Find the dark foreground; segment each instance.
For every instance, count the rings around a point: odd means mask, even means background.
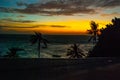
[[[0,80],[120,80],[120,59],[118,58],[90,58],[86,59],[0,59]]]

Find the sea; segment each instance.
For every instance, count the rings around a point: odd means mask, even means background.
[[[75,43],[79,44],[79,48],[82,49],[83,52],[86,56],[88,53],[88,51],[92,49],[94,45],[93,46],[92,42],[88,42],[88,40],[90,37],[90,35],[43,35],[43,38],[47,39],[49,42],[48,44],[48,48],[42,48],[43,46],[42,42],[41,45],[41,51],[40,58],[68,58],[67,53],[67,49],[71,47],[70,46],[74,44]],[[37,43],[33,45],[32,46],[30,40],[32,35],[31,34],[27,35],[29,34],[0,34],[0,56],[2,56],[6,55],[9,51],[9,49],[14,48],[20,48],[25,50],[21,51],[18,51],[17,54],[18,54],[20,58],[38,58],[38,54],[37,45],[38,45]]]

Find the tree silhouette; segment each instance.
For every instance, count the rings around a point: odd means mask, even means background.
[[[84,55],[82,50],[80,49],[78,44],[75,44],[71,45],[69,49],[67,51],[67,56],[69,56],[69,58],[82,58]]]
[[[89,43],[92,39],[93,40],[93,44],[96,43],[98,34],[99,32],[98,27],[99,25],[93,21],[91,21],[90,24],[91,29],[89,30],[87,30],[89,34],[91,34],[92,35],[88,41]]]
[[[40,59],[40,53],[41,41],[44,45],[43,49],[44,48],[47,48],[47,45],[48,41],[42,37],[42,34],[38,32],[33,32],[36,34],[32,36],[30,40],[30,41],[32,45],[38,42],[38,48],[37,46],[38,50],[38,56]]]
[[[89,56],[92,57],[120,57],[120,18],[115,18],[111,20],[112,24],[108,24],[105,26],[107,27],[101,30],[101,35],[99,36],[97,44],[95,46],[92,51],[91,51]]]
[[[16,53],[19,51],[23,51],[25,49],[19,48],[13,48],[15,47],[11,48],[10,48],[8,53],[7,51],[7,55],[2,56],[4,57],[13,58],[19,57],[20,56]]]

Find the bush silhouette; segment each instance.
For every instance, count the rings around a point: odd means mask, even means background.
[[[18,58],[20,56],[16,53],[19,51],[24,51],[24,49],[20,48],[12,47],[14,48],[10,48],[9,50],[10,51],[6,53],[8,54],[3,56],[3,57],[10,58]]]
[[[82,58],[84,56],[83,51],[79,48],[79,44],[74,44],[70,46],[67,51],[67,56],[69,56],[69,58],[73,58],[77,59],[78,58]]]
[[[101,29],[101,35],[99,36],[97,44],[95,46],[92,51],[89,52],[89,56],[92,57],[120,57],[120,18],[115,18],[111,20],[112,24],[107,24],[105,29]]]

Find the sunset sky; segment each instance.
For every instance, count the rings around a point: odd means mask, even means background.
[[[99,24],[99,28],[104,27],[105,27],[105,25],[111,22],[111,18],[112,19],[115,17],[120,17],[120,0],[0,0],[0,34],[30,34],[34,32],[32,31],[38,31],[44,34],[76,34],[84,34],[88,28],[89,30],[90,28],[90,21],[92,21],[92,20]]]

